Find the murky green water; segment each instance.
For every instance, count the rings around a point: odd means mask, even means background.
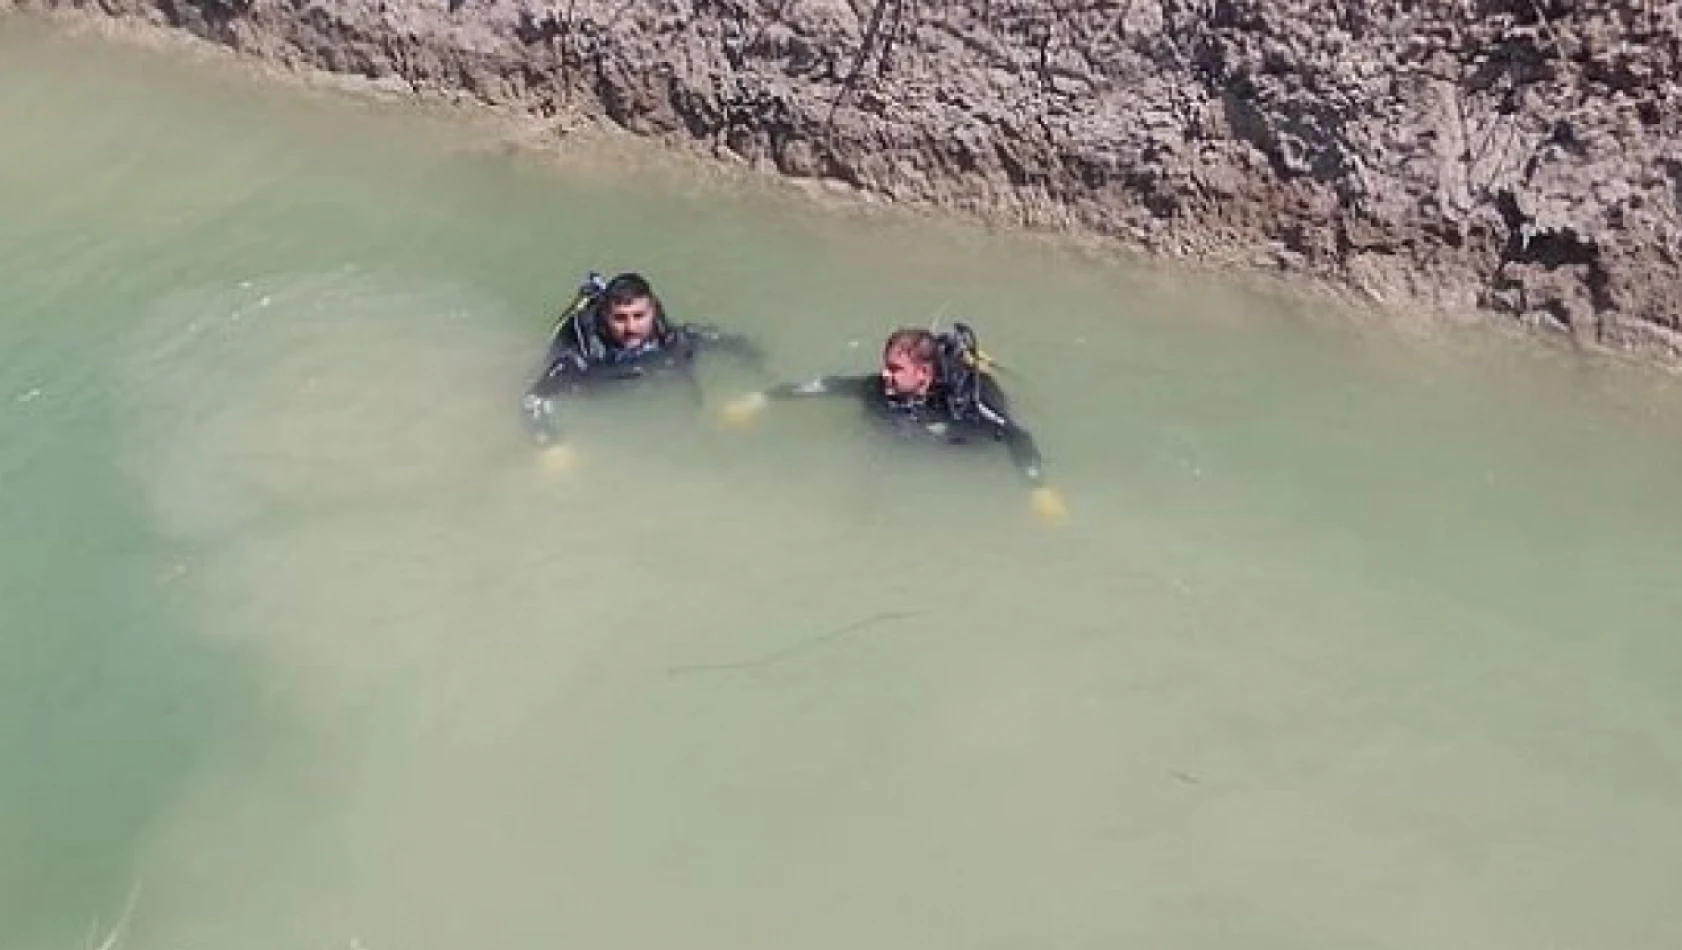
[[[1674,384],[1464,334],[1447,339],[1366,327],[1186,277],[1101,265],[969,230],[835,216],[618,153],[544,162],[479,149],[485,130],[295,91],[0,23],[0,948],[85,947],[132,906],[120,945],[138,948],[774,947],[779,948],[1667,948],[1682,942],[1682,588],[1682,397]],[[967,315],[999,358],[1076,516],[1063,531],[1035,526],[1003,458],[900,457],[840,406],[779,406],[751,433],[720,432],[676,394],[597,403],[577,417],[584,465],[556,478],[535,466],[512,413],[558,296],[587,268],[642,268],[680,312],[753,331],[781,377],[863,367],[893,324]],[[704,380],[715,405],[761,381],[720,364]]]

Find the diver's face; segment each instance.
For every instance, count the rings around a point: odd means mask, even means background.
[[[634,348],[648,341],[654,332],[655,312],[653,300],[648,297],[639,297],[630,300],[613,303],[609,308],[606,319],[608,334],[616,346],[624,348]]]
[[[884,388],[889,395],[897,397],[916,397],[925,395],[933,384],[934,368],[931,362],[918,362],[905,352],[891,351],[885,354],[881,371]]]

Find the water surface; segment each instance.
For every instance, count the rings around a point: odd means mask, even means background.
[[[779,947],[1665,948],[1682,942],[1682,725],[1681,568],[1682,397],[1673,382],[1471,332],[1402,332],[1170,271],[1099,262],[1035,241],[897,218],[833,214],[612,145],[545,160],[484,147],[494,133],[474,123],[255,83],[234,70],[49,35],[23,20],[0,20],[0,680],[0,947],[85,946],[131,907],[121,945],[134,948]],[[648,392],[575,410],[582,465],[557,477],[536,466],[512,411],[565,289],[588,269],[642,269],[681,316],[727,323],[763,340],[778,378],[864,369],[893,325],[966,317],[979,327],[1075,516],[1061,531],[1036,525],[1002,454],[954,459],[883,444],[843,405],[776,406],[751,432],[721,431],[706,412],[764,379],[725,362],[706,367],[704,410],[680,392]]]

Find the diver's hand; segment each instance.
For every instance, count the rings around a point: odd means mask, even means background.
[[[1040,485],[1032,489],[1030,496],[1030,503],[1033,511],[1040,520],[1049,524],[1060,524],[1068,521],[1069,515],[1067,506],[1060,494],[1050,486]]]
[[[751,424],[769,402],[769,398],[762,392],[754,392],[738,398],[726,405],[721,412],[721,419],[727,425],[734,428],[743,428]]]
[[[539,450],[538,457],[540,467],[545,474],[552,477],[559,477],[578,467],[581,462],[581,456],[577,449],[569,445],[556,443],[548,445]]]

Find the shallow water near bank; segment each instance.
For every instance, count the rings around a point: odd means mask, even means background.
[[[129,905],[122,947],[782,947],[1672,947],[1682,936],[1672,894],[1682,866],[1682,647],[1677,646],[1682,400],[1675,382],[1469,331],[1399,332],[1165,270],[1101,263],[1043,242],[891,216],[818,215],[811,203],[691,173],[617,145],[551,159],[484,148],[483,129],[416,111],[262,85],[228,69],[46,34],[32,23],[0,19],[0,595],[0,948],[65,948],[106,933]],[[577,408],[580,466],[557,476],[536,466],[513,412],[556,304],[588,268],[647,272],[679,315],[729,324],[763,340],[778,378],[865,368],[891,326],[967,317],[980,329],[1075,516],[1059,531],[1036,525],[1002,455],[949,458],[882,443],[843,405],[776,406],[749,432],[722,431],[679,390]],[[707,411],[764,380],[724,361],[704,372]]]

